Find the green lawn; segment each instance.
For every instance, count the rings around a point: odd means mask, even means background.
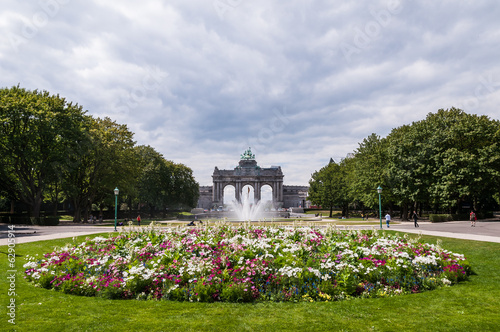
[[[9,285],[6,272],[2,272],[0,302],[2,309],[0,330],[35,331],[205,331],[330,331],[334,330],[355,331],[398,331],[402,330],[417,331],[498,331],[500,324],[500,244],[441,238],[443,247],[451,251],[466,254],[476,274],[469,281],[450,287],[424,293],[389,298],[371,299],[358,299],[349,301],[328,303],[260,303],[256,304],[200,303],[190,303],[125,300],[110,300],[73,296],[34,287],[22,279],[24,262],[26,255],[40,254],[52,251],[54,247],[70,243],[72,239],[65,239],[19,244],[15,246],[17,277],[15,285],[16,297],[16,326],[9,324],[5,311],[10,299],[8,293]],[[10,270],[7,260],[8,246],[0,246],[0,271]],[[436,243],[437,237],[423,237],[429,243]],[[80,242],[86,237],[79,237]]]

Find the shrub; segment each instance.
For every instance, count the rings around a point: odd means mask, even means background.
[[[31,221],[30,217],[26,216],[11,216],[10,219],[10,223],[13,224],[24,224],[24,225],[28,224],[32,224]]]
[[[440,222],[444,222],[453,220],[452,215],[448,214],[430,214],[429,216],[429,220],[434,223]]]
[[[46,216],[42,221],[42,225],[49,226],[57,226],[59,223],[59,217],[57,216]]]
[[[469,220],[469,214],[467,213],[461,213],[457,214],[451,214],[451,220],[455,221],[468,220]]]

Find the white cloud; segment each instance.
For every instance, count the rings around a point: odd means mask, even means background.
[[[251,145],[261,166],[282,165],[286,184],[307,184],[311,173],[325,165],[332,156],[337,161],[354,150],[363,139],[372,133],[385,136],[395,127],[421,119],[440,108],[459,106],[468,111],[500,119],[500,66],[497,60],[500,49],[498,42],[500,7],[492,0],[471,2],[433,1],[414,2],[393,0],[349,3],[334,1],[311,2],[297,1],[278,2],[241,0],[120,2],[51,0],[31,3],[5,0],[0,11],[0,27],[4,33],[0,37],[0,85],[6,87],[19,84],[30,89],[44,89],[78,103],[95,116],[108,117],[131,128],[139,144],[151,145],[168,159],[185,164],[193,169],[197,180],[203,185],[210,184],[213,167],[234,168],[242,151]]]

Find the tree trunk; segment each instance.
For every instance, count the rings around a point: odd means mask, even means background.
[[[330,210],[329,217],[332,218],[333,216],[333,206],[330,206]]]
[[[31,206],[31,209],[32,217],[39,218],[40,216],[41,207],[42,201],[42,195],[41,191],[42,190],[38,191],[35,197]]]
[[[81,202],[77,199],[75,199],[73,200],[74,208],[74,213],[73,222],[75,223],[79,223],[81,220],[81,214],[82,206]]]
[[[87,208],[86,206],[84,210],[83,208],[83,223],[85,223],[89,221],[89,214],[88,205]]]
[[[103,206],[102,203],[99,207],[100,211],[99,209],[100,213],[99,211],[99,221],[101,221],[101,218],[102,220],[104,215],[103,210]]]
[[[407,221],[408,219],[408,205],[407,203],[403,203],[402,206],[402,216],[401,216],[403,221]]]
[[[55,200],[53,202],[54,205],[53,210],[53,216],[57,216],[58,208],[58,187],[56,183],[55,190]]]
[[[342,215],[346,217],[344,218],[349,218],[349,209],[348,204],[344,205],[343,208]]]
[[[90,198],[89,199],[86,203],[85,216],[84,216],[86,221],[89,221],[90,217],[92,214],[92,204],[93,200],[94,199]]]

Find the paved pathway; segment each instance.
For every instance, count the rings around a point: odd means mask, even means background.
[[[429,226],[420,227],[416,229],[418,230],[422,228],[422,234],[456,238],[489,242],[495,242],[500,243],[500,221],[486,220],[476,222],[476,226],[471,228],[470,221],[461,221],[441,223],[429,223]],[[413,227],[413,223],[411,223],[410,227]],[[424,227],[429,228],[424,231]],[[431,234],[434,232],[439,234]]]
[[[441,223],[419,222],[420,227],[415,228],[413,222],[402,222],[398,224],[390,224],[390,230],[427,235],[456,238],[461,239],[500,243],[500,221],[493,221],[486,220],[476,222],[476,226],[471,228],[470,221],[456,221]],[[387,229],[384,221],[383,223],[383,228]]]
[[[20,244],[30,242],[63,238],[70,238],[77,236],[108,232],[114,231],[114,227],[110,226],[111,227],[102,226],[98,226],[91,224],[68,224],[64,223],[57,226],[47,226],[25,225],[14,225],[15,244]],[[9,228],[9,224],[0,224],[0,245],[4,245],[8,244]]]
[[[469,221],[458,221],[442,223],[419,222],[420,228],[415,228],[412,222],[393,223],[390,228],[391,230],[428,235],[457,238],[461,239],[500,243],[500,221],[494,221],[485,220],[476,222],[476,227],[471,227]],[[84,224],[63,223],[57,226],[14,225],[15,244],[20,244],[30,242],[62,238],[70,238],[76,236],[93,234],[107,232],[114,232],[114,227],[110,224],[106,224],[109,226],[103,226]],[[8,224],[0,224],[0,245],[7,245],[9,233]],[[378,228],[378,226],[337,226],[341,229],[345,228],[352,229],[365,229]],[[387,229],[384,222],[383,228]]]

